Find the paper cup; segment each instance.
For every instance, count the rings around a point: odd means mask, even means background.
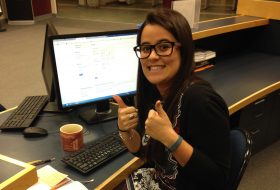
[[[83,146],[84,145],[83,138],[83,128],[81,125],[77,124],[67,124],[60,127],[60,135],[62,147],[64,151],[68,151],[73,152],[71,151],[76,151],[80,150]]]

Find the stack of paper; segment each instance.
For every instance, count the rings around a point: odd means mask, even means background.
[[[67,175],[60,172],[56,170],[49,165],[47,165],[37,170],[37,172],[39,179],[38,183],[27,189],[28,190],[75,190],[87,190],[87,189],[84,185],[77,181],[72,181],[69,177],[68,179]]]
[[[216,57],[216,52],[208,50],[198,50],[194,52],[196,53],[195,54],[194,59],[196,63],[208,60]]]
[[[39,178],[39,182],[41,182],[48,185],[48,186],[53,187],[58,184],[67,177],[67,175],[60,172],[59,172],[50,166],[48,165],[38,170],[37,173]]]
[[[208,50],[196,50],[195,53],[194,57],[195,65],[196,69],[204,67],[214,66],[214,59],[216,56],[216,52]]]

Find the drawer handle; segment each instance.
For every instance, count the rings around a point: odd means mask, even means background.
[[[265,101],[265,99],[266,98],[262,99],[254,103],[256,105],[257,105]]]
[[[250,132],[254,135],[260,132],[260,129],[256,129],[253,131]]]
[[[265,113],[260,113],[256,115],[255,114],[255,119],[257,119],[263,116],[264,114]]]

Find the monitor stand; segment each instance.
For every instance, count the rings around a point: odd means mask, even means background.
[[[81,119],[82,119],[88,124],[93,124],[110,120],[115,119],[117,118],[118,110],[118,105],[111,104],[108,99],[97,103],[93,106],[86,108],[80,111],[79,115]]]
[[[68,111],[61,110],[59,109],[57,104],[56,100],[54,101],[49,101],[46,105],[43,110],[43,112],[50,113],[55,113],[66,112]]]

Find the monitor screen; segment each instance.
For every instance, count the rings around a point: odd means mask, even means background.
[[[44,109],[44,111],[58,111],[58,109],[56,101],[56,95],[54,82],[53,77],[53,69],[51,61],[50,48],[48,38],[51,36],[59,35],[56,29],[52,23],[51,22],[47,22],[45,31],[44,48],[43,54],[42,65],[41,70],[45,84],[46,89],[49,97],[49,102]]]
[[[136,94],[138,60],[132,48],[136,45],[137,30],[126,30],[124,31],[117,31],[79,34],[75,34],[55,36],[50,38],[50,43],[52,47],[54,70],[56,85],[58,88],[58,99],[59,105],[62,110],[88,104],[94,104],[97,108],[97,113],[100,112],[104,113],[111,112],[108,101],[113,95],[128,96]],[[91,116],[86,116],[87,119],[83,117],[88,123],[94,123],[100,121],[89,121]],[[103,116],[108,114],[103,114]]]

